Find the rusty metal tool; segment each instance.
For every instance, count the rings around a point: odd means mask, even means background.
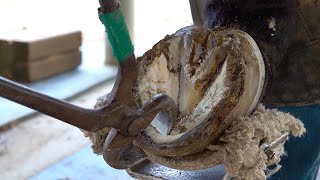
[[[157,95],[153,97],[141,107],[136,103],[132,90],[138,75],[138,70],[133,48],[127,28],[121,11],[119,2],[116,0],[100,0],[99,16],[106,28],[109,40],[112,46],[114,55],[119,63],[118,72],[114,86],[111,92],[108,96],[108,105],[100,109],[95,110],[82,108],[71,104],[45,95],[35,91],[4,78],[0,77],[0,96],[55,118],[89,132],[98,132],[106,127],[113,128],[112,132],[119,132],[116,136],[117,142],[108,142],[107,146],[114,144],[118,149],[127,145],[152,122],[155,116],[160,112],[165,112],[172,123],[177,115],[177,107],[175,103],[169,96],[162,94]],[[114,158],[105,158],[108,164],[117,164],[117,162],[109,162],[118,160]],[[113,137],[108,138],[113,140]]]

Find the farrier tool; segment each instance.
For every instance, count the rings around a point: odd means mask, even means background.
[[[132,142],[136,136],[148,126],[159,112],[165,112],[169,116],[159,122],[168,123],[173,122],[176,117],[177,109],[175,102],[168,96],[163,94],[159,94],[153,97],[141,107],[137,106],[132,90],[138,75],[138,71],[136,59],[134,53],[134,49],[121,11],[119,2],[116,0],[100,0],[99,17],[102,22],[105,26],[113,51],[115,57],[119,64],[115,84],[110,94],[108,94],[108,105],[101,109],[94,110],[90,109],[85,109],[45,95],[35,91],[4,78],[0,77],[0,96],[55,118],[89,132],[96,132],[107,127],[112,128],[111,132],[121,132],[116,135],[116,142],[111,142],[110,146],[115,146],[118,148]],[[110,142],[113,138],[108,137]],[[116,133],[111,133],[112,137]],[[112,164],[115,162],[106,162]]]

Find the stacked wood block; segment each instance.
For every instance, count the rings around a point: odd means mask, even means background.
[[[81,32],[77,31],[73,32],[55,34],[43,32],[41,33],[33,33],[26,30],[9,34],[0,34],[0,76],[2,76],[20,82],[31,82],[47,78],[73,69],[81,64],[81,53],[79,49],[81,45]]]

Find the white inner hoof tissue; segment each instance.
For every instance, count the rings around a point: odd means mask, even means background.
[[[179,115],[178,120],[174,122],[173,127],[165,127],[155,119],[153,123],[145,130],[135,143],[139,147],[148,152],[160,155],[169,156],[180,156],[195,153],[203,150],[211,143],[217,140],[228,126],[235,120],[248,115],[255,109],[260,98],[265,84],[265,67],[263,59],[259,49],[254,40],[247,33],[237,30],[211,30],[198,27],[186,27],[167,37],[160,41],[150,50],[144,54],[142,58],[138,59],[139,75],[135,91],[138,101],[141,105],[153,96],[157,94],[166,94],[173,98],[179,108]]]

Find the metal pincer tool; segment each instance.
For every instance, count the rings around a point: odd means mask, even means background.
[[[131,143],[153,120],[156,115],[160,112],[165,112],[173,122],[176,117],[177,109],[175,102],[169,96],[162,94],[156,95],[141,107],[137,106],[132,90],[138,75],[138,71],[137,64],[132,43],[121,11],[119,2],[116,0],[100,0],[99,16],[106,28],[113,51],[115,57],[119,63],[118,72],[114,86],[111,92],[108,96],[108,105],[100,109],[95,110],[89,109],[85,109],[34,91],[7,79],[0,77],[0,96],[55,118],[79,128],[91,132],[97,132],[107,127],[112,128],[110,135],[107,139],[106,146],[106,151],[110,147],[114,147],[118,149],[125,148],[126,145]],[[119,163],[120,159],[109,157],[115,155],[112,151],[104,153],[104,158],[108,164],[112,166]],[[128,161],[117,167],[125,169],[133,163]],[[117,141],[110,141],[115,137]]]

